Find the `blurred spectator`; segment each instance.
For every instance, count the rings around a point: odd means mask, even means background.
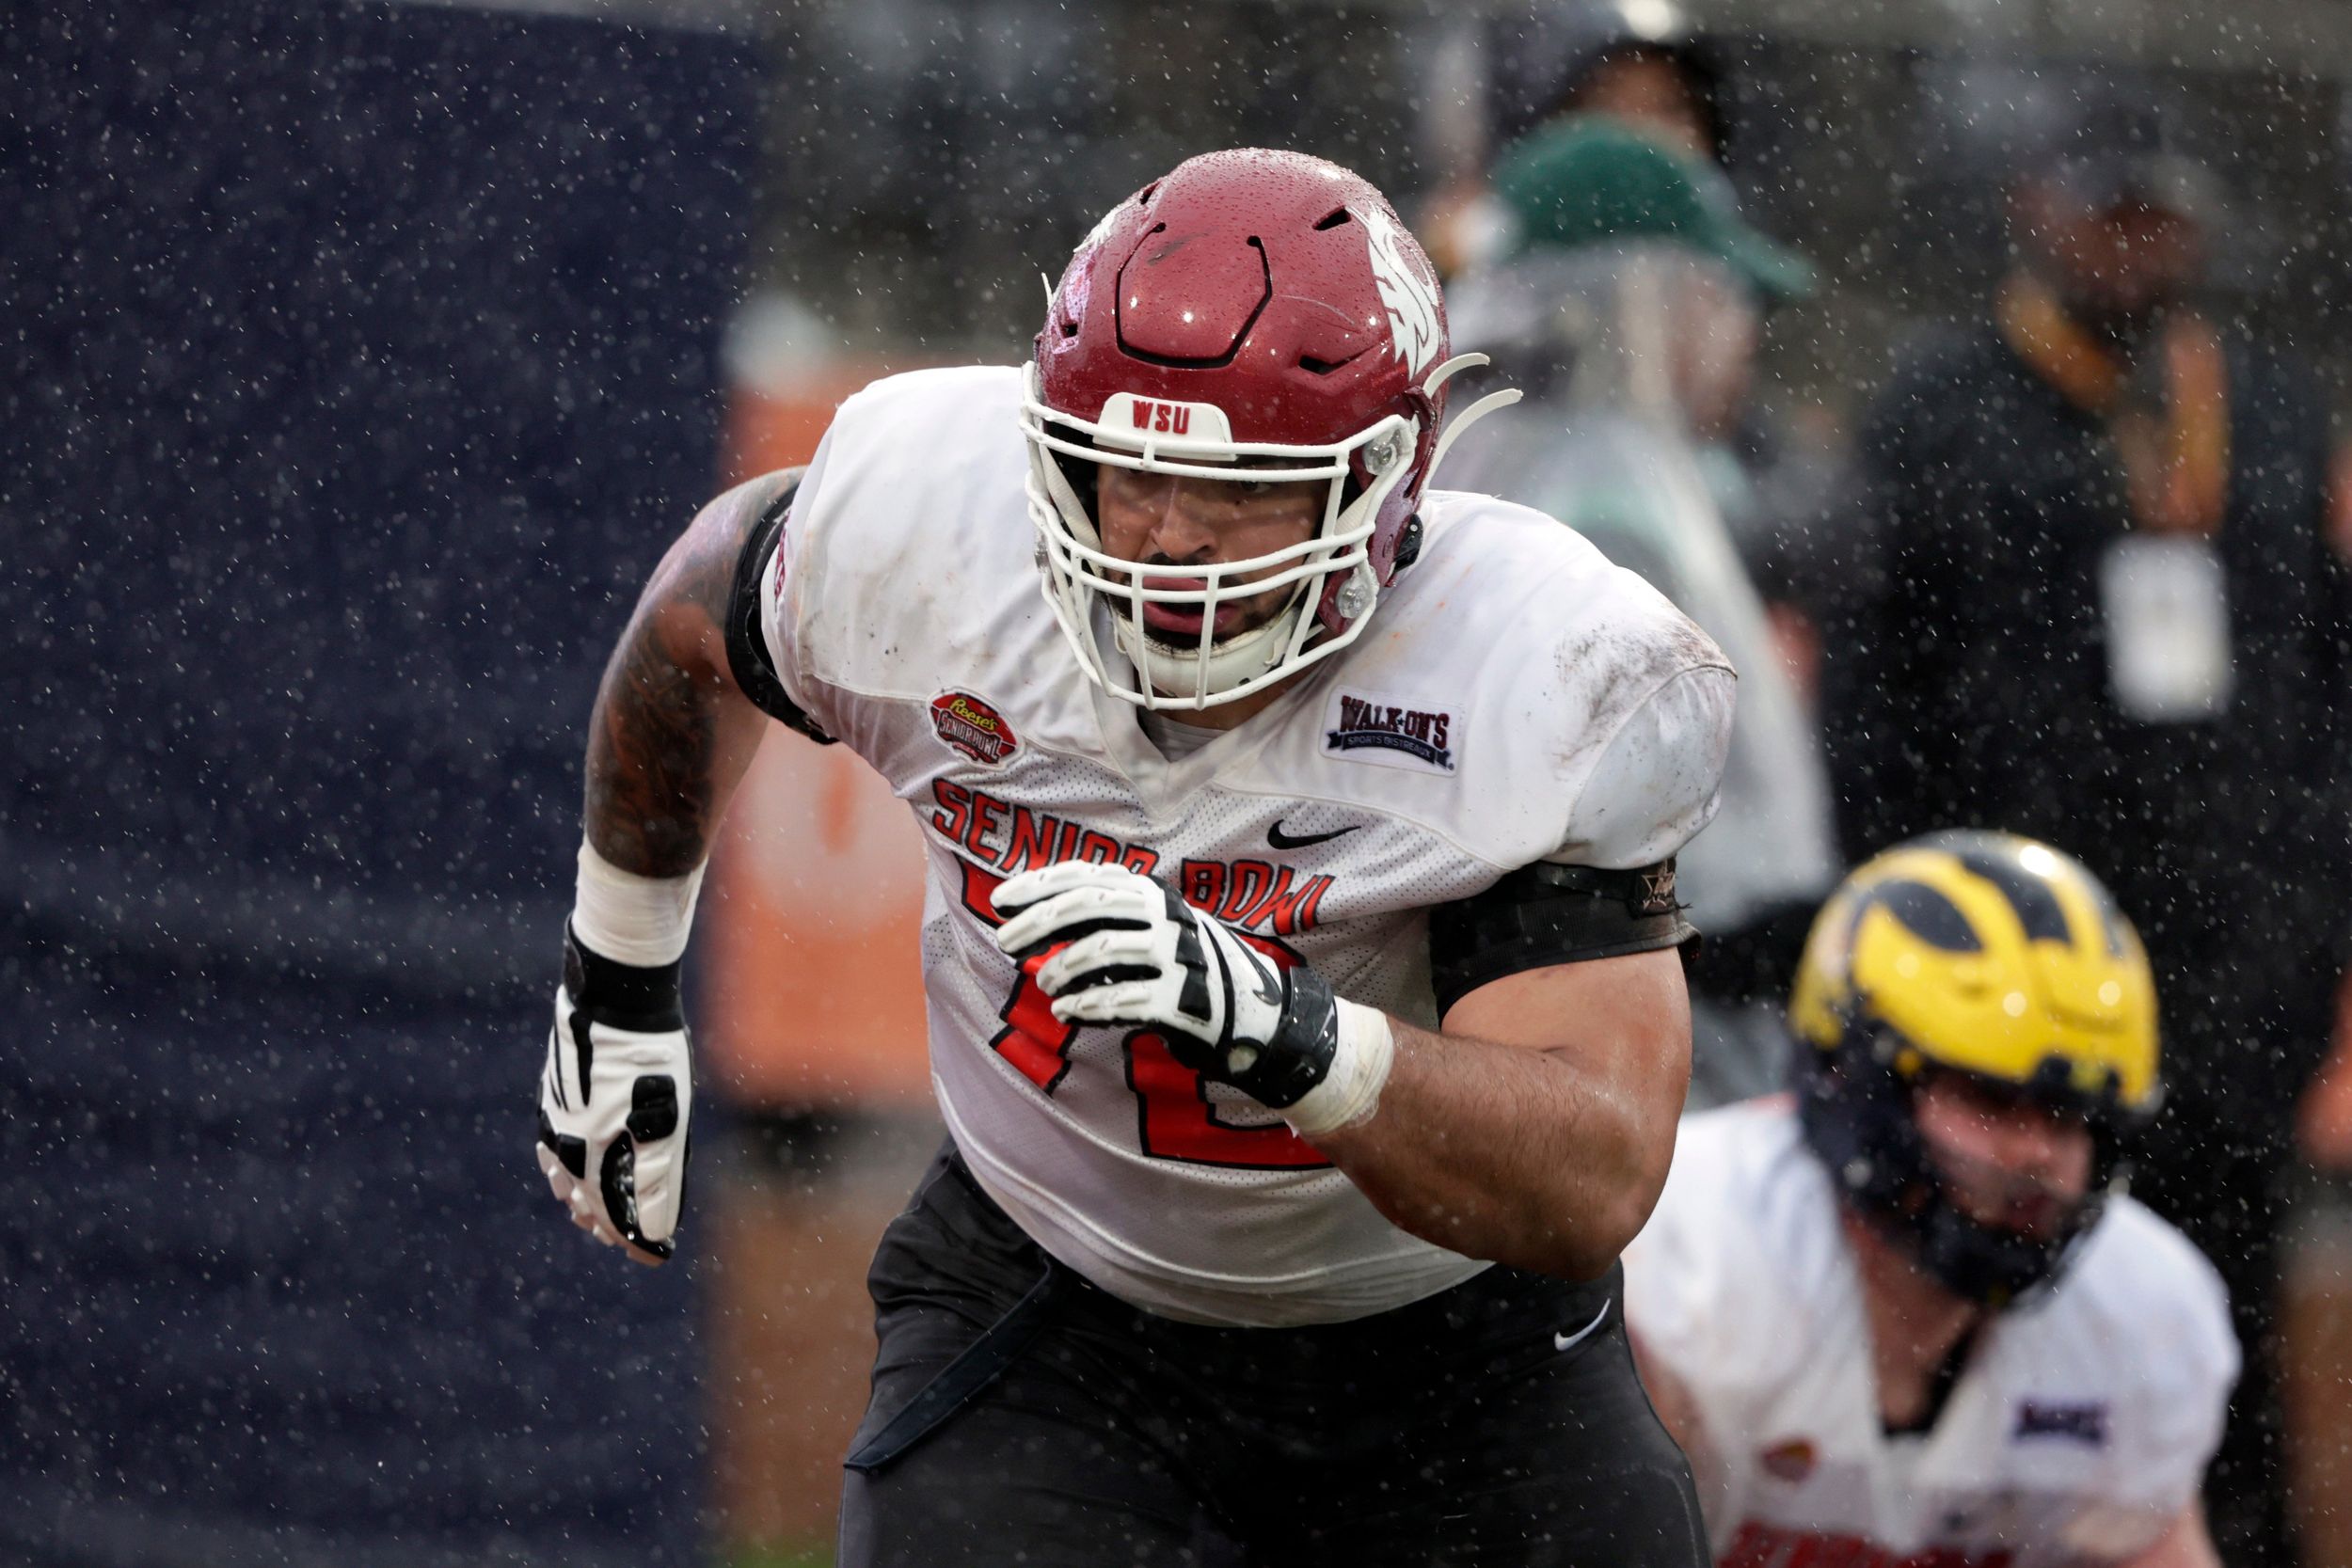
[[[1686,15],[1669,0],[1601,0],[1574,6],[1549,5],[1520,16],[1500,15],[1489,20],[1485,45],[1493,63],[1486,102],[1495,146],[1503,147],[1560,118],[1581,115],[1605,116],[1690,155],[1720,160],[1724,141],[1719,62]]]
[[[1431,156],[1454,171],[1423,208],[1421,230],[1433,260],[1449,277],[1466,277],[1525,248],[1516,198],[1496,188],[1488,167],[1515,162],[1523,171],[1545,162],[1532,151],[1558,131],[1603,128],[1644,138],[1692,166],[1677,183],[1689,183],[1708,210],[1733,214],[1735,227],[1767,247],[1770,241],[1737,218],[1738,199],[1722,169],[1729,144],[1732,54],[1721,41],[1702,34],[1671,0],[1550,0],[1503,10],[1481,23],[1454,24],[1431,53],[1429,113],[1423,119]],[[1726,342],[1711,353],[1714,366],[1737,378],[1718,382],[1714,408],[1692,407],[1699,466],[1731,541],[1766,598],[1773,657],[1793,666],[1801,697],[1809,706],[1817,641],[1807,619],[1795,607],[1806,565],[1805,530],[1821,510],[1837,465],[1826,449],[1836,421],[1809,430],[1768,417],[1750,396],[1763,313],[1743,304],[1770,307],[1812,293],[1811,270],[1793,258],[1791,277],[1748,278],[1754,297],[1744,302],[1737,315],[1718,315],[1718,326],[1729,327],[1735,321],[1750,337],[1735,350]]]
[[[1616,562],[1640,572],[1713,636],[1741,672],[1740,711],[1715,822],[1678,857],[1695,919],[1708,938],[1692,974],[1694,1053],[1691,1103],[1705,1106],[1778,1087],[1787,1043],[1778,1014],[1814,907],[1837,872],[1825,776],[1815,734],[1774,653],[1765,613],[1724,527],[1710,459],[1741,421],[1764,304],[1809,290],[1809,267],[1741,222],[1727,185],[1714,169],[1615,126],[1586,120],[1549,126],[1526,138],[1497,168],[1495,186],[1516,237],[1511,254],[1457,280],[1449,306],[1456,347],[1493,355],[1498,377],[1528,394],[1461,439],[1441,476],[1448,486],[1481,489],[1542,509],[1586,535]]]
[[[1558,0],[1488,20],[1477,40],[1483,70],[1483,150],[1490,159],[1535,131],[1565,119],[1597,118],[1650,137],[1676,152],[1720,162],[1724,147],[1721,72],[1712,52],[1672,0]],[[1448,277],[1491,258],[1508,243],[1505,210],[1479,174],[1468,171],[1432,198],[1420,226],[1434,263]]]
[[[2294,1110],[2328,1037],[2329,994],[2342,969],[2343,832],[2327,816],[2336,769],[2328,730],[2336,686],[2325,410],[2303,366],[2194,307],[2216,204],[2205,171],[2169,150],[2143,115],[2111,110],[2089,115],[2012,192],[2019,261],[1976,325],[1934,338],[1904,363],[1865,423],[1841,538],[1855,540],[1847,605],[1825,625],[1824,708],[1847,851],[1856,855],[1933,827],[1983,826],[2065,839],[2140,918],[2164,998],[2168,1060],[2179,1087],[2141,1164],[2140,1196],[2196,1240],[2228,1278],[2249,1364],[2208,1490],[2217,1538],[2229,1560],[2286,1562],[2271,1337],[2279,1181],[2289,1160]]]

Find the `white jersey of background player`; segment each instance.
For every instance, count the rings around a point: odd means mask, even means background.
[[[2088,872],[2043,846],[2003,835],[1956,832],[1914,842],[1864,866],[1831,898],[1809,944],[1791,1015],[1811,1043],[1797,1096],[1732,1107],[1686,1121],[1661,1203],[1628,1256],[1627,1318],[1661,1411],[1692,1454],[1718,1563],[1760,1568],[1818,1564],[2020,1568],[2047,1564],[2213,1562],[2197,1501],[2238,1360],[2217,1274],[2180,1234],[2129,1197],[2109,1196],[2115,1123],[2155,1100],[2153,992],[2137,942]]]

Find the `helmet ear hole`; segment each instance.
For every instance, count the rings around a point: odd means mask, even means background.
[[[1392,570],[1401,570],[1411,565],[1417,561],[1422,543],[1422,527],[1419,515],[1415,514],[1407,518],[1401,532],[1392,562]]]

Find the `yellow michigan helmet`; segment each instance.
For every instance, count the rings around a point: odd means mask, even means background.
[[[1834,893],[1813,925],[1793,989],[1788,1014],[1797,1036],[1820,1049],[1835,1050],[1858,1020],[1883,1027],[1899,1043],[1895,1068],[1907,1079],[1927,1062],[2039,1091],[2048,1098],[2107,1102],[2127,1113],[2153,1114],[2159,1098],[2156,1004],[2150,967],[2137,934],[2101,883],[2076,861],[2044,844],[2009,833],[1960,830],[1915,838],[1857,867]]]
[[[1793,1081],[1804,1139],[1845,1201],[1907,1247],[1917,1263],[1954,1293],[2000,1308],[2056,1280],[2095,1225],[2109,1195],[2128,1184],[2122,1134],[2159,1104],[2156,1016],[2152,973],[2137,935],[2098,881],[2074,859],[2029,838],[1962,830],[1910,841],[1862,864],[1833,894],[1814,924],[1791,995],[1790,1022],[1803,1041]],[[1975,1221],[1948,1198],[1942,1171],[1916,1125],[1915,1090],[1937,1069],[2008,1086],[2022,1097],[2081,1117],[2093,1140],[2091,1185],[2056,1233],[2036,1235]]]

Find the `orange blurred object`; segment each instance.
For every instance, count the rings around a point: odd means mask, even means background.
[[[2336,1024],[2332,1048],[2318,1074],[2306,1090],[2298,1107],[2296,1133],[2300,1151],[2307,1162],[2322,1170],[2352,1174],[2352,975],[2339,987]]]
[[[723,442],[727,486],[777,468],[808,463],[840,403],[880,376],[913,366],[887,367],[872,361],[832,366],[796,380],[789,389],[737,387],[731,390]]]
[[[2309,1201],[2281,1266],[2280,1356],[2293,1501],[2303,1544],[2303,1560],[2313,1568],[2352,1562],[2352,1515],[2342,1500],[2352,1496],[2352,1207],[2342,1196],[2340,1179],[2333,1195]],[[2307,1163],[2340,1178],[2352,1172],[2352,977],[2340,988],[2333,1049],[2298,1107],[2296,1134],[2300,1150]]]
[[[708,1271],[712,1480],[722,1538],[731,1551],[748,1557],[829,1550],[837,1527],[841,1460],[866,1404],[875,1344],[866,1274],[882,1229],[902,1206],[929,1149],[919,1142],[911,1156],[866,1162],[872,1168],[816,1180],[754,1177],[723,1183],[712,1206]]]
[[[2328,537],[2339,557],[2352,563],[2352,444],[2336,449],[2330,463],[2328,514]]]
[[[865,764],[841,747],[821,748],[780,729],[762,746],[730,812],[712,859],[697,944],[703,966],[703,1038],[715,1078],[739,1102],[761,1106],[888,1107],[930,1102],[919,944],[924,871],[916,828],[910,811]]]
[[[916,1108],[930,1101],[918,943],[925,871],[914,816],[877,775],[844,747],[819,747],[778,728],[761,747],[715,844],[696,944],[702,975],[701,1042],[716,1084],[739,1102],[763,1107]],[[909,366],[839,361],[763,388],[739,384],[730,394],[725,447],[728,483],[810,460],[839,403],[876,378]]]
[[[2331,1568],[2352,1562],[2352,1212],[2339,1193],[2332,1201],[2307,1212],[2283,1259],[2280,1296],[2279,1340],[2290,1497],[2302,1543],[2301,1560],[2310,1568]]]

